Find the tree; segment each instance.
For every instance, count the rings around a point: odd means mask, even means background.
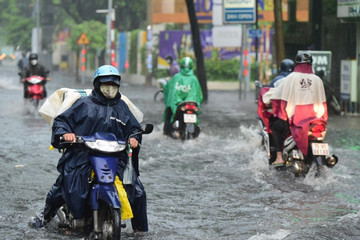
[[[195,8],[193,0],[186,0],[186,2],[190,23],[191,27],[192,37],[195,55],[196,59],[197,71],[198,78],[202,89],[204,102],[206,103],[207,101],[207,83],[205,67],[204,60],[201,43],[200,34],[200,33],[196,16]]]
[[[78,73],[79,65],[78,67],[79,61],[78,61],[80,53],[83,46],[78,45],[77,42],[82,33],[86,34],[90,42],[90,46],[87,46],[87,51],[93,53],[94,56],[98,50],[102,50],[105,48],[106,40],[106,25],[100,22],[96,21],[85,21],[80,24],[76,24],[71,27],[71,33],[68,39],[68,44],[72,50],[76,51],[77,60],[76,63],[77,64],[76,69],[76,78],[79,79],[79,71]]]
[[[6,43],[10,45],[19,46],[21,50],[26,51],[31,50],[31,32],[35,24],[32,18],[32,9],[31,2],[19,1],[12,1],[0,0],[0,17],[1,27],[5,29],[6,33]]]
[[[284,39],[283,26],[282,13],[282,9],[281,0],[274,0],[274,7],[275,25],[276,53],[276,58],[277,66],[280,66],[281,61],[285,58],[285,46]]]
[[[145,25],[146,17],[146,0],[113,0],[113,7],[115,10],[115,27],[120,31],[127,31],[135,29]],[[68,16],[73,19],[75,23],[79,24],[84,21],[88,21],[93,20],[101,22],[105,22],[105,14],[97,14],[95,10],[102,9],[108,9],[108,1],[88,0],[53,0],[53,4],[57,7],[63,9]]]

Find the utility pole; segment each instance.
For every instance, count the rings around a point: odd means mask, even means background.
[[[117,67],[117,65],[115,55],[115,35],[114,28],[115,14],[115,10],[112,8],[113,2],[112,0],[108,0],[108,9],[100,9],[96,10],[96,13],[105,13],[107,14],[106,18],[107,28],[106,51],[106,57],[105,62],[110,65]]]
[[[35,19],[35,23],[36,27],[32,29],[32,39],[31,46],[32,50],[30,50],[34,53],[41,53],[41,38],[40,19],[40,0],[36,0],[35,5],[33,11],[33,16]]]
[[[146,80],[145,82],[146,86],[151,86],[152,80],[153,64],[152,66],[153,58],[152,52],[153,48],[152,43],[153,45],[152,38],[152,29],[151,25],[149,25],[147,26],[146,43]]]
[[[281,61],[285,58],[285,52],[284,35],[283,30],[282,11],[282,5],[281,0],[274,0],[274,6],[275,26],[276,46],[276,58],[277,66],[280,66]]]
[[[40,50],[40,46],[41,48],[40,43],[40,0],[37,0],[36,3],[36,10],[37,8],[36,13],[37,11],[36,16],[36,20],[37,36],[37,51],[39,54]]]
[[[195,55],[196,56],[197,72],[198,77],[200,85],[202,89],[203,97],[205,103],[206,103],[208,98],[207,83],[205,67],[203,53],[201,44],[200,33],[196,16],[195,8],[193,0],[186,0],[186,2],[190,23],[191,27],[192,37]]]

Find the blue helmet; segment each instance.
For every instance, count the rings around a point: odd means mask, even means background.
[[[280,70],[280,72],[285,72],[289,73],[294,71],[295,65],[294,61],[290,59],[285,59],[281,61]]]
[[[120,86],[120,82],[121,78],[119,71],[114,67],[110,65],[103,65],[96,70],[94,74],[93,81],[94,86],[95,86],[95,82],[97,79],[102,83],[109,82],[113,82],[118,85]]]

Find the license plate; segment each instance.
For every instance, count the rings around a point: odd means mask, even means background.
[[[312,151],[313,155],[324,156],[329,155],[329,151],[328,144],[326,143],[313,143],[311,145],[312,147]]]
[[[197,118],[196,114],[184,114],[184,123],[196,123]]]

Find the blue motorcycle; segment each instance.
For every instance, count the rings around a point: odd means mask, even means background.
[[[93,214],[89,214],[83,219],[74,219],[66,205],[60,208],[57,213],[59,220],[59,227],[68,228],[75,230],[82,230],[89,233],[91,239],[121,239],[121,228],[126,226],[121,223],[121,203],[115,183],[118,158],[115,154],[124,151],[128,151],[129,158],[128,163],[131,163],[131,151],[129,141],[119,140],[114,134],[109,133],[98,132],[91,136],[77,136],[76,143],[70,143],[62,142],[62,144],[81,144],[86,148],[91,150],[89,157],[93,171],[93,176],[89,182],[91,191],[89,195],[89,200]],[[129,139],[134,136],[140,134],[148,134],[152,132],[153,128],[153,124],[146,124],[145,128],[138,132],[129,136]]]

